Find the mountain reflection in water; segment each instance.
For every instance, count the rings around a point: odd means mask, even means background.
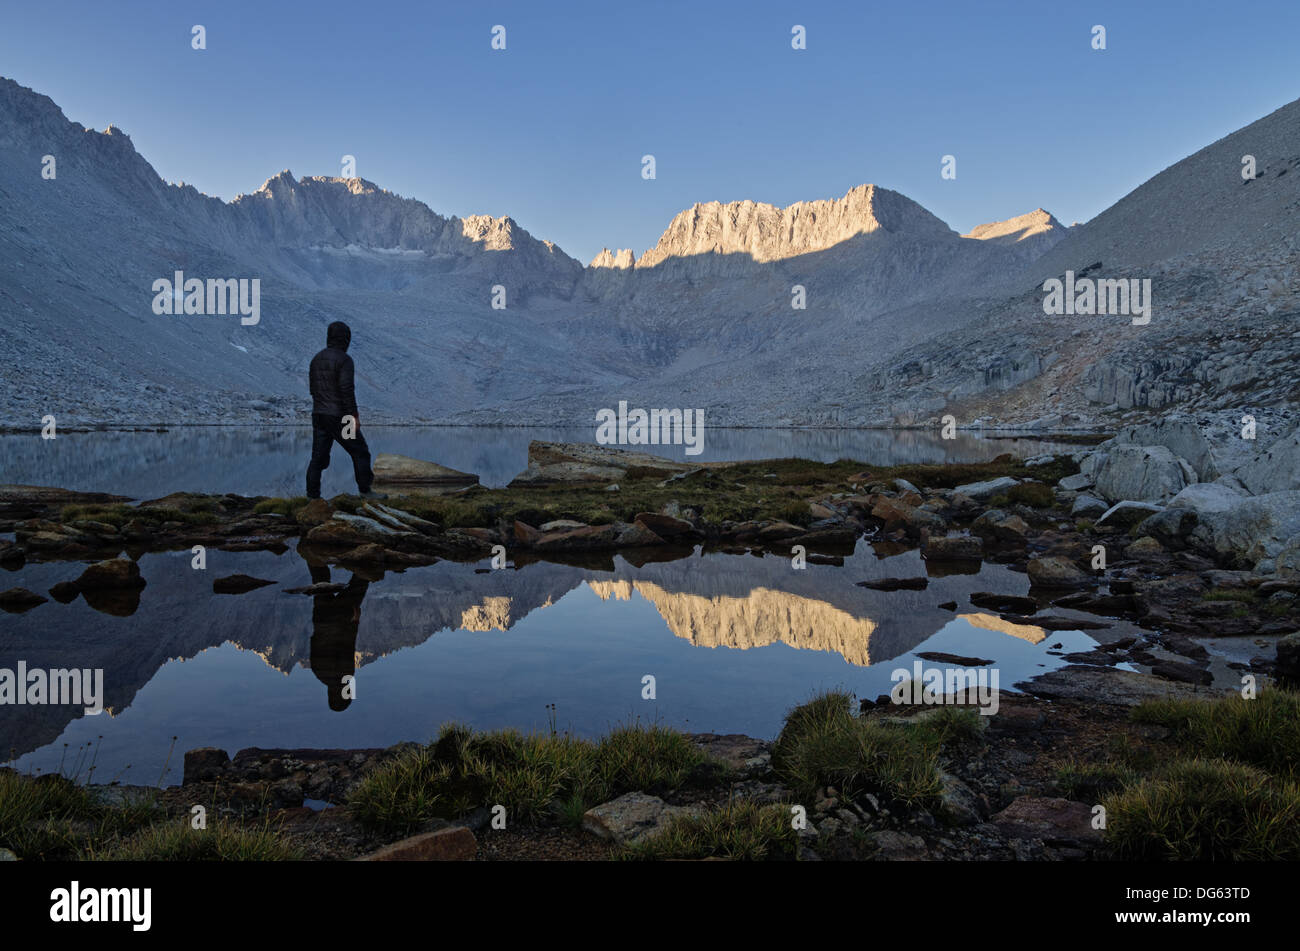
[[[106,716],[84,716],[79,706],[13,706],[0,713],[0,745],[19,754],[19,768],[57,769],[65,747],[97,747],[97,781],[126,771],[121,781],[154,782],[174,735],[178,752],[201,746],[361,748],[428,738],[453,718],[480,728],[542,728],[549,703],[556,703],[560,727],[591,736],[636,717],[690,730],[774,736],[787,709],[821,688],[840,687],[870,698],[888,691],[893,669],[911,666],[914,651],[943,651],[995,659],[1003,686],[1063,663],[1046,649],[1086,650],[1096,642],[1080,632],[1044,630],[969,609],[972,591],[1024,594],[1026,576],[988,563],[976,573],[932,577],[926,590],[875,591],[855,581],[927,574],[915,550],[882,558],[864,541],[841,567],[812,565],[796,571],[787,557],[708,553],[637,565],[621,556],[599,559],[594,567],[538,562],[498,570],[447,561],[398,573],[355,573],[305,559],[296,552],[209,552],[207,571],[192,570],[189,551],[145,554],[139,562],[146,585],[132,611],[99,609],[81,599],[4,617],[0,667],[103,668]],[[9,575],[4,584],[42,591],[79,573],[77,563],[30,563]],[[278,582],[240,595],[213,595],[212,579],[238,572]],[[310,595],[286,594],[283,589],[333,581],[329,590]],[[657,700],[641,700],[641,677],[656,676]],[[937,607],[953,600],[959,613]]]

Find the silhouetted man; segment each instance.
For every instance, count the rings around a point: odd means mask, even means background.
[[[333,444],[336,440],[351,456],[358,490],[363,497],[382,498],[386,496],[371,492],[373,477],[368,446],[360,430],[354,387],[354,364],[347,352],[351,336],[350,329],[344,322],[334,321],[327,327],[327,347],[314,356],[310,364],[309,377],[310,389],[313,400],[313,441],[311,458],[307,472],[307,497],[314,499],[321,497],[321,474],[329,465]],[[345,430],[344,416],[352,420]]]

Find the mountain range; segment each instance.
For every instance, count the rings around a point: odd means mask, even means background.
[[[618,405],[704,408],[709,425],[854,426],[932,424],[949,412],[962,424],[1100,427],[1160,413],[1289,415],[1300,398],[1300,384],[1285,372],[1299,351],[1300,101],[1293,102],[1166,169],[1087,223],[1066,229],[1043,209],[959,233],[903,194],[867,183],[836,199],[799,202],[784,208],[752,201],[699,203],[675,216],[653,249],[602,251],[587,267],[506,217],[447,217],[362,179],[296,177],[286,169],[230,203],[161,179],[121,129],[94,131],[69,121],[51,99],[0,77],[0,374],[7,396],[0,424],[34,428],[47,413],[66,423],[301,422],[309,410],[305,368],[333,319],[352,325],[361,413],[371,421],[590,425],[598,408]],[[1042,281],[1065,273],[1153,281],[1153,320],[1141,327],[1118,315],[1047,316]],[[202,279],[258,279],[261,320],[250,326],[229,315],[158,315],[153,284],[178,272]],[[1256,177],[1242,178],[1244,155],[1254,155]]]

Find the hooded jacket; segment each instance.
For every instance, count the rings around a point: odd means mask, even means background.
[[[309,382],[313,403],[313,413],[337,417],[347,415],[358,416],[354,388],[354,366],[352,358],[346,352],[350,343],[350,329],[345,323],[336,321],[330,324],[327,330],[327,347],[315,355],[311,361],[309,369]]]

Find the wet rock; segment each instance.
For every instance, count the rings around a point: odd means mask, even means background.
[[[49,589],[49,593],[57,602],[66,604],[74,600],[80,592],[76,583],[69,581],[63,581],[57,583]]]
[[[1095,579],[1066,558],[1050,557],[1032,558],[1027,565],[1028,574],[1032,586],[1047,588],[1065,588],[1084,587],[1093,583]]]
[[[1032,614],[1038,610],[1038,602],[1030,597],[982,592],[975,592],[970,595],[970,601],[973,605],[999,612],[1014,612],[1018,614]]]
[[[450,825],[443,828],[409,837],[387,846],[358,860],[360,861],[472,861],[477,855],[477,841],[472,831],[464,825]]]
[[[1119,706],[1134,706],[1146,700],[1171,697],[1177,699],[1211,699],[1222,696],[1223,692],[1196,685],[1174,682],[1136,672],[1107,667],[1088,667],[1068,666],[1013,685],[1029,694],[1047,699],[1074,699]]]
[[[1023,518],[1000,509],[993,509],[984,513],[975,520],[971,527],[971,533],[987,540],[1001,543],[1023,543],[1030,529]]]
[[[1062,655],[1069,664],[1084,665],[1107,666],[1114,665],[1117,661],[1114,656],[1102,650],[1092,650],[1094,651],[1075,652]]]
[[[773,521],[759,530],[758,536],[759,542],[770,543],[790,539],[803,534],[805,529],[784,521]]]
[[[322,499],[314,499],[295,511],[293,515],[295,522],[303,527],[312,528],[329,520],[334,514],[334,510],[330,503]]]
[[[185,753],[184,761],[182,785],[218,779],[232,760],[224,749],[206,747],[189,750]]]
[[[47,598],[21,587],[14,587],[0,593],[0,609],[10,613],[21,613],[47,602]]]
[[[684,539],[696,535],[697,531],[694,525],[688,520],[665,514],[647,512],[637,513],[634,519],[634,524],[639,524],[664,540],[672,542]]]
[[[318,545],[353,546],[370,543],[390,545],[405,539],[418,537],[416,533],[408,529],[395,529],[367,516],[336,512],[331,519],[311,529],[304,538],[310,543]]]
[[[261,579],[238,573],[217,579],[213,583],[213,592],[219,594],[239,594],[277,583],[271,580]]]
[[[1209,660],[1209,652],[1204,646],[1184,636],[1176,635],[1166,635],[1162,640],[1163,645],[1169,650],[1177,654],[1202,661]]]
[[[1152,674],[1162,678],[1180,683],[1209,685],[1214,681],[1211,672],[1190,664],[1173,661],[1163,661],[1152,665]]]
[[[547,534],[575,529],[588,527],[587,523],[582,522],[570,519],[556,519],[543,523],[540,527],[540,533]]]
[[[621,527],[615,543],[618,547],[637,547],[656,546],[665,544],[665,540],[640,522],[635,523]]]
[[[878,495],[870,513],[872,517],[882,522],[886,531],[901,529],[913,537],[918,537],[922,529],[941,532],[946,530],[946,524],[942,518],[927,510],[909,505],[899,500]]]
[[[702,814],[703,810],[696,807],[679,807],[667,805],[662,799],[639,792],[632,792],[588,810],[583,817],[582,826],[585,831],[618,844],[627,844],[660,830],[676,817]]]
[[[984,551],[983,542],[979,537],[968,535],[939,536],[931,536],[922,545],[923,556],[929,561],[977,561],[981,559]]]
[[[543,533],[538,529],[520,520],[513,521],[513,532],[515,541],[526,546],[531,546]]]
[[[911,578],[887,578],[864,581],[855,583],[859,586],[875,590],[890,592],[900,590],[923,590],[930,584],[927,577],[913,577]]]
[[[916,653],[916,656],[921,659],[960,667],[968,667],[985,666],[995,663],[990,659],[986,659],[970,656],[959,655],[945,652],[928,651]]]
[[[540,551],[581,551],[607,549],[616,547],[619,532],[615,525],[599,525],[556,531],[543,534],[534,542],[534,548]]]
[[[137,563],[129,559],[118,558],[96,563],[88,567],[75,582],[78,589],[83,592],[104,589],[120,589],[143,588],[146,583],[142,577]]]
[[[801,544],[810,549],[814,548],[829,549],[852,549],[857,537],[857,531],[846,526],[825,526],[817,527],[810,531],[804,531],[790,540],[795,543]]]

